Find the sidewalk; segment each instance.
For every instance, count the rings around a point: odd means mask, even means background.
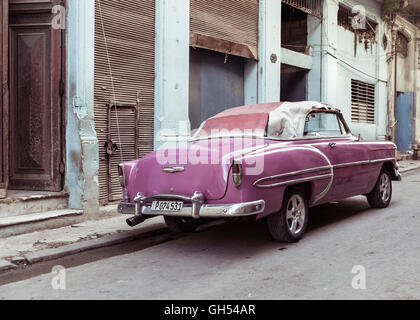
[[[404,160],[398,162],[399,166],[399,169],[400,173],[407,173],[414,170],[419,169],[420,169],[420,160]]]
[[[127,216],[114,216],[95,221],[89,221],[62,228],[39,231],[27,234],[5,238],[0,238],[0,272],[17,268],[21,265],[32,264],[38,262],[56,259],[65,256],[93,249],[112,245],[168,232],[166,225],[162,217],[158,217],[147,220],[134,228],[129,227],[126,223]],[[407,173],[420,168],[420,161],[409,160],[399,161],[400,171],[402,174]]]
[[[65,256],[89,250],[116,244],[163,233],[168,231],[162,217],[158,217],[147,220],[134,228],[129,227],[126,223],[127,216],[117,216],[96,221],[89,221],[74,225],[60,228],[40,231],[7,238],[0,238],[0,272],[17,268],[21,265],[32,264],[38,262],[52,260]]]

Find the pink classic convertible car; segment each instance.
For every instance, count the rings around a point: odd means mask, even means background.
[[[124,199],[118,207],[120,213],[133,215],[126,222],[132,227],[151,217],[163,215],[169,228],[176,232],[194,231],[201,219],[212,218],[233,218],[254,216],[256,220],[267,218],[268,229],[274,239],[287,242],[295,242],[302,238],[308,223],[308,208],[314,206],[364,194],[373,208],[385,208],[390,204],[392,193],[392,180],[401,180],[396,161],[396,147],[392,142],[380,141],[364,141],[358,136],[352,135],[340,111],[327,105],[307,101],[294,103],[271,103],[240,107],[227,110],[206,121],[188,141],[177,140],[141,159],[124,163],[119,166],[120,181],[123,188]]]

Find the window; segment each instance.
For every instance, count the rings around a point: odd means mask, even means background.
[[[339,136],[346,133],[339,121],[335,113],[313,112],[306,118],[306,122],[304,132],[304,136]]]
[[[401,55],[402,57],[406,58],[408,55],[408,46],[409,40],[402,32],[398,32],[397,34],[397,38],[396,49],[397,53]]]
[[[338,19],[338,25],[350,31],[355,32],[355,28],[354,30],[352,24],[354,18],[358,15],[357,12],[353,12],[353,9],[344,5],[340,4],[339,7],[337,19]],[[365,17],[366,19],[365,21],[366,25],[364,29],[361,31],[370,33],[373,37],[375,35],[377,26],[377,23],[371,19]]]
[[[282,2],[300,10],[309,14],[317,17],[320,18],[322,17],[322,0],[282,0]]]
[[[351,82],[351,114],[352,122],[375,124],[375,85],[352,79]]]
[[[416,41],[418,42],[418,68],[420,71],[420,39]]]

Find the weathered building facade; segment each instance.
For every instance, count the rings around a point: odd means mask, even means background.
[[[61,199],[58,207],[46,206],[31,210],[75,209],[83,211],[86,217],[99,217],[99,206],[120,200],[121,196],[116,167],[118,163],[140,157],[160,146],[166,135],[188,135],[205,119],[223,110],[237,105],[279,101],[317,100],[340,107],[353,132],[367,139],[396,139],[402,150],[414,148],[420,138],[420,112],[415,112],[420,105],[418,92],[420,60],[418,27],[403,19],[398,20],[394,29],[381,16],[381,1],[336,0],[206,0],[56,0],[44,1],[2,0],[0,8],[2,62],[1,67],[2,93],[0,97],[2,138],[0,145],[0,198],[11,197],[23,190],[48,198]],[[402,33],[399,46],[407,48],[407,55],[399,53],[396,64],[394,60],[395,35]],[[360,21],[359,14],[367,17]]]

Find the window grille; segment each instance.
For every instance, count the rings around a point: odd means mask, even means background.
[[[282,0],[282,2],[300,10],[301,10],[309,14],[319,18],[322,18],[322,0]]]

